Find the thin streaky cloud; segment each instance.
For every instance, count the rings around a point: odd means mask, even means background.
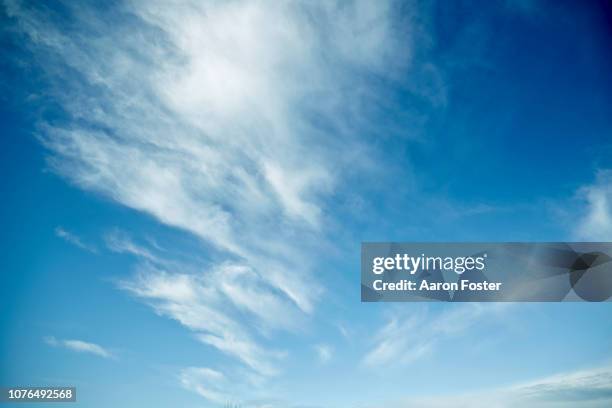
[[[362,359],[362,364],[368,367],[413,363],[434,351],[440,343],[449,339],[463,334],[474,326],[502,313],[510,306],[506,304],[483,305],[478,303],[458,305],[447,312],[437,315],[429,316],[426,308],[421,308],[418,313],[407,314],[400,312],[392,313],[386,324],[379,328],[372,338],[373,345],[365,354]]]
[[[116,359],[115,355],[105,348],[97,344],[80,340],[70,339],[58,339],[52,336],[48,336],[43,339],[49,346],[65,348],[66,349],[81,353],[86,353],[109,359]]]
[[[484,408],[488,407],[509,408],[518,406],[528,408],[543,408],[552,407],[571,408],[575,407],[588,408],[606,408],[612,405],[612,367],[606,366],[583,370],[566,372],[533,380],[529,382],[499,388],[485,389],[477,390],[441,396],[418,396],[393,402],[388,401],[380,405],[372,405],[372,407],[408,408],[417,406],[424,408],[439,408],[451,406],[459,406],[469,408]]]
[[[168,250],[161,254],[157,249],[136,244],[126,233],[115,231],[106,236],[107,245],[115,252],[128,253],[141,260],[136,276],[118,282],[118,286],[148,303],[160,314],[174,319],[196,334],[196,338],[204,343],[238,359],[260,375],[272,375],[278,373],[277,362],[284,356],[284,352],[266,349],[254,336],[253,330],[240,322],[240,316],[249,315],[252,322],[257,322],[256,331],[284,330],[297,331],[301,320],[299,309],[276,291],[248,266],[232,263],[223,263],[203,272],[201,265],[193,265],[175,259]]]
[[[92,245],[85,243],[80,237],[73,233],[68,231],[61,226],[57,226],[55,229],[56,236],[77,247],[91,253],[97,253],[98,251],[96,247]]]
[[[279,373],[278,364],[286,353],[263,346],[256,333],[240,321],[239,316],[245,312],[262,325],[275,329],[291,329],[298,319],[291,317],[299,312],[287,300],[279,296],[262,280],[246,266],[225,264],[206,274],[195,275],[191,274],[170,273],[150,265],[142,264],[136,278],[121,282],[120,287],[148,303],[160,314],[175,319],[195,334],[198,340],[228,355],[233,356],[258,374],[269,376]],[[227,288],[235,286],[234,280],[239,278],[242,291],[237,293]],[[252,297],[245,297],[247,292]],[[252,299],[259,299],[256,304]]]
[[[143,258],[154,263],[163,263],[162,259],[152,254],[154,253],[145,247],[134,242],[129,235],[119,230],[115,229],[105,235],[104,239],[109,250],[118,253],[125,253],[133,255],[139,258]]]
[[[202,367],[188,367],[181,370],[179,377],[180,382],[183,387],[188,390],[194,392],[211,401],[220,404],[225,404],[231,400],[232,396],[226,388],[228,386],[226,377],[220,372],[210,368]]]

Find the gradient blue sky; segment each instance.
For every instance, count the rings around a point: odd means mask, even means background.
[[[612,240],[612,10],[607,1],[422,1],[268,2],[264,1],[186,2],[33,2],[1,1],[0,165],[1,169],[0,385],[75,385],[80,407],[215,407],[232,400],[246,407],[436,407],[443,406],[606,407],[612,404],[612,310],[609,304],[361,304],[359,300],[359,246],[361,241],[519,241]]]

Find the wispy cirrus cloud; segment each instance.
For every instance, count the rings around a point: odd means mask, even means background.
[[[333,347],[328,344],[319,344],[314,347],[314,348],[317,355],[318,359],[322,364],[326,364],[327,363],[332,359],[333,355]]]
[[[232,400],[232,395],[227,393],[228,381],[224,374],[218,371],[204,367],[189,367],[182,370],[180,374],[180,382],[183,387],[219,404],[226,404]]]
[[[40,138],[53,154],[49,162],[56,171],[79,186],[103,194],[124,205],[148,213],[164,223],[191,232],[231,256],[240,257],[308,314],[322,290],[308,274],[309,263],[302,247],[316,247],[324,236],[326,203],[346,171],[370,160],[363,136],[381,131],[369,117],[383,103],[381,79],[393,80],[393,73],[410,65],[418,26],[400,30],[395,23],[393,2],[289,3],[272,7],[264,2],[185,2],[173,4],[133,1],[106,13],[115,13],[111,30],[104,15],[73,3],[71,25],[80,35],[67,35],[44,11],[21,7],[18,1],[9,1],[7,11],[41,54],[61,87],[54,95],[69,116],[67,126],[42,124]],[[301,246],[291,244],[299,234]],[[291,269],[291,280],[283,273]]]
[[[609,406],[612,402],[612,368],[610,366],[559,374],[510,387],[508,392],[514,395],[516,399],[530,401],[534,404],[560,404],[556,406]]]
[[[612,368],[608,366],[563,373],[534,380],[524,383],[492,389],[487,389],[441,396],[426,396],[409,398],[401,401],[391,402],[387,401],[384,405],[371,405],[398,408],[403,408],[416,406],[426,408],[438,408],[452,406],[459,406],[469,408],[493,407],[506,408],[519,406],[529,408],[563,407],[598,408],[609,407],[612,403]]]
[[[77,352],[82,353],[92,354],[103,358],[112,359],[116,358],[115,355],[105,348],[97,344],[80,340],[70,339],[63,339],[65,340],[58,339],[52,336],[48,336],[43,339],[45,342],[47,344],[54,347],[60,347]]]
[[[73,233],[68,231],[62,227],[59,226],[55,228],[55,232],[56,236],[63,239],[67,242],[71,243],[79,248],[92,253],[97,253],[98,251],[96,247],[92,245],[85,243],[80,237]]]
[[[253,377],[243,372],[235,373],[234,378],[238,377],[244,380],[239,382],[234,380],[222,372],[206,367],[187,367],[182,369],[178,376],[182,387],[199,395],[217,404],[225,406],[238,406],[248,408],[295,408],[304,406],[280,399],[267,397],[265,391],[262,396],[260,378]],[[318,407],[309,405],[312,408]],[[269,386],[262,389],[269,388]]]
[[[41,122],[39,139],[50,152],[49,165],[73,184],[109,198],[122,205],[146,213],[162,223],[190,233],[221,254],[219,262],[194,273],[195,265],[188,265],[189,273],[150,250],[117,236],[107,236],[107,244],[113,252],[132,254],[141,260],[136,277],[123,280],[120,286],[151,306],[159,314],[178,320],[203,342],[233,357],[257,374],[269,376],[277,373],[285,351],[276,349],[262,333],[267,330],[295,330],[296,323],[312,315],[324,289],[313,272],[312,253],[322,253],[333,220],[328,213],[347,176],[374,168],[375,152],[368,139],[400,130],[380,126],[376,115],[391,109],[386,93],[395,85],[436,106],[444,100],[440,76],[433,64],[416,62],[418,40],[428,36],[409,12],[396,13],[399,7],[394,1],[304,2],[274,4],[261,1],[204,2],[188,1],[169,3],[134,0],[94,11],[79,3],[67,3],[67,17],[48,8],[24,6],[17,0],[6,0],[5,9],[49,75],[49,95],[65,114],[61,121]],[[414,68],[415,75],[438,80],[410,82],[407,70]]]
[[[259,375],[270,376],[279,372],[278,364],[286,354],[283,350],[274,350],[262,345],[258,338],[272,330],[282,330],[295,331],[299,329],[300,311],[292,305],[290,300],[282,296],[252,269],[245,265],[228,262],[206,269],[170,259],[161,257],[153,248],[136,243],[124,233],[115,232],[112,236],[121,238],[108,241],[110,246],[119,252],[126,252],[141,259],[136,276],[119,282],[119,286],[151,305],[160,314],[174,319],[193,332],[198,340],[236,358]],[[250,327],[242,323],[241,316],[250,316]]]
[[[126,232],[115,230],[105,238],[110,249],[119,253],[127,253],[139,259],[136,276],[118,281],[118,286],[146,302],[160,314],[174,319],[193,332],[198,340],[236,358],[258,374],[268,376],[279,372],[278,364],[286,354],[284,350],[274,350],[261,344],[257,337],[268,338],[270,331],[283,330],[293,332],[301,330],[302,314],[298,308],[247,265],[229,262],[207,267],[175,259],[171,252],[160,253],[158,249],[134,241]],[[250,325],[245,325],[241,319],[248,315]]]
[[[574,233],[580,239],[591,241],[610,241],[612,238],[612,170],[598,170],[595,181],[593,184],[582,187],[578,193],[579,198],[583,201],[584,205],[583,210],[579,217]]]
[[[426,308],[422,308],[416,313],[394,313],[389,317],[388,322],[375,333],[372,339],[374,346],[363,356],[362,363],[369,367],[393,364],[409,364],[431,353],[442,342],[461,334],[490,317],[502,312],[510,306],[503,304],[490,304],[470,303],[472,304],[456,305],[446,313],[430,315]]]
[[[118,229],[114,229],[114,230],[106,234],[104,238],[108,249],[117,253],[125,253],[130,254],[138,258],[157,263],[163,263],[162,259],[154,254],[152,250],[150,250],[145,246],[137,243],[126,233]]]

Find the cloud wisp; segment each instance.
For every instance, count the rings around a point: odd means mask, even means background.
[[[258,338],[266,338],[271,331],[282,330],[292,332],[299,330],[299,323],[302,319],[300,310],[292,305],[291,301],[282,295],[264,279],[247,265],[229,262],[214,265],[208,269],[198,265],[189,264],[171,258],[172,253],[159,254],[155,248],[136,242],[124,233],[116,231],[106,237],[109,248],[120,253],[128,253],[139,259],[136,276],[118,282],[119,287],[147,303],[159,314],[176,320],[192,332],[198,340],[224,353],[237,359],[259,375],[272,376],[279,372],[278,364],[286,354],[283,350],[274,350],[264,346]],[[243,324],[244,315],[249,317],[250,325]]]
[[[96,247],[92,245],[86,243],[78,236],[73,233],[68,231],[62,227],[59,226],[55,228],[55,234],[56,236],[77,247],[88,252],[94,253],[98,252]]]
[[[226,393],[227,385],[227,379],[223,373],[209,368],[199,367],[189,367],[182,370],[180,374],[180,382],[183,387],[200,395],[213,402],[220,404],[227,404],[228,401],[231,401],[231,395]]]
[[[75,352],[91,354],[108,359],[116,359],[115,355],[105,348],[97,344],[80,340],[68,339],[61,340],[49,335],[43,339],[48,346],[64,348]]]
[[[321,362],[319,363],[325,364],[329,362],[333,357],[333,349],[330,345],[326,344],[319,344],[315,346],[315,350],[319,361]]]
[[[477,303],[457,305],[446,313],[429,316],[426,309],[421,309],[419,313],[403,314],[393,314],[385,325],[379,329],[373,337],[374,346],[363,357],[362,362],[366,367],[385,366],[396,364],[409,364],[427,355],[436,349],[439,343],[460,335],[467,330],[495,314],[500,313],[509,306],[505,304],[484,305]]]
[[[590,369],[563,373],[535,380],[525,383],[494,389],[431,397],[417,397],[395,402],[387,402],[384,406],[395,408],[403,408],[416,406],[426,408],[439,408],[451,406],[459,406],[469,408],[493,407],[506,408],[519,406],[527,408],[565,407],[598,408],[609,407],[612,403],[612,367],[607,366]]]
[[[247,291],[260,294],[262,302],[257,306],[250,303],[241,303],[242,297],[231,297],[223,286],[228,281],[216,282],[214,277],[230,276],[238,274],[248,275],[254,273],[247,267],[229,264],[223,264],[210,274],[198,276],[163,271],[150,266],[142,266],[141,272],[136,280],[124,282],[121,287],[149,303],[159,314],[173,318],[195,333],[197,339],[231,356],[235,357],[260,375],[274,375],[279,371],[275,363],[284,356],[284,352],[269,350],[259,344],[247,328],[235,317],[237,309],[245,311],[264,323],[279,325],[290,324],[284,320],[283,313],[273,316],[265,308],[266,303],[282,303],[281,299],[272,295],[258,280],[251,281],[252,286],[246,286]],[[255,302],[252,298],[247,302]]]
[[[597,174],[595,183],[584,187],[578,193],[580,198],[584,200],[585,204],[585,209],[578,221],[575,234],[580,239],[591,241],[601,241],[603,242],[612,240],[612,170],[600,170]]]

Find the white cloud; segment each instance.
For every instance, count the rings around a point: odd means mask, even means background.
[[[324,290],[311,270],[326,242],[331,222],[328,208],[348,173],[358,173],[361,166],[371,168],[373,154],[364,136],[385,134],[390,130],[379,125],[374,113],[390,109],[384,90],[409,69],[421,29],[411,21],[395,21],[412,13],[395,13],[395,2],[357,0],[345,2],[187,1],[178,2],[132,1],[93,12],[81,3],[68,3],[71,32],[47,10],[8,0],[5,7],[10,18],[29,39],[29,44],[51,80],[49,96],[66,111],[65,120],[41,124],[39,139],[50,150],[49,166],[74,184],[154,217],[158,222],[192,233],[220,254],[218,264],[189,274],[152,250],[121,235],[107,236],[107,244],[114,252],[129,253],[143,260],[138,277],[124,280],[121,286],[152,306],[157,313],[175,319],[195,334],[200,340],[233,357],[260,375],[278,374],[283,352],[268,344],[267,330],[293,330],[312,313]],[[420,88],[418,94],[427,95],[429,90]]]
[[[220,372],[209,368],[201,367],[189,367],[182,370],[180,374],[180,381],[183,387],[200,395],[215,403],[221,404],[225,404],[233,398],[226,390],[227,384],[227,378]]]
[[[278,373],[278,363],[285,355],[284,351],[269,350],[256,340],[251,330],[241,322],[241,315],[247,314],[255,327],[278,329],[295,330],[299,319],[296,315],[298,311],[284,298],[277,295],[269,285],[246,266],[226,263],[219,266],[208,272],[194,275],[177,273],[169,273],[152,265],[141,265],[137,279],[123,281],[120,286],[148,302],[159,314],[173,318],[195,333],[199,340],[231,356],[235,357],[259,374],[272,375]]]
[[[374,407],[406,408],[416,406],[424,408],[433,408],[453,406],[460,406],[466,408],[479,408],[484,407],[509,408],[519,406],[526,408],[570,407],[593,408],[605,408],[612,405],[612,368],[607,367],[564,373],[502,388],[480,390],[450,395],[415,397],[394,402],[387,401],[382,405],[370,405]]]
[[[119,286],[147,302],[160,314],[174,319],[196,334],[197,339],[227,354],[235,357],[259,374],[272,375],[278,373],[277,362],[285,356],[284,351],[269,350],[254,338],[254,334],[261,333],[267,334],[270,330],[298,331],[302,320],[300,310],[251,268],[247,266],[228,262],[203,270],[202,266],[174,260],[172,252],[166,251],[161,255],[158,249],[134,242],[126,233],[117,230],[105,237],[109,247],[115,252],[131,254],[141,260],[136,277],[120,281]],[[251,327],[241,322],[246,315]]]
[[[401,313],[392,315],[389,320],[372,338],[373,346],[361,360],[367,366],[377,366],[393,364],[408,364],[425,356],[434,350],[440,342],[459,335],[484,319],[502,311],[509,306],[505,304],[486,304],[473,303],[462,305],[457,305],[447,312],[430,316],[424,308],[410,314]]]
[[[348,340],[351,339],[351,330],[348,329],[346,325],[342,323],[338,323],[337,326],[338,329],[340,333],[344,338]]]
[[[64,340],[56,339],[54,336],[44,337],[44,341],[49,345],[55,347],[62,347],[76,352],[92,354],[109,359],[116,357],[112,353],[103,347],[97,344],[83,341],[79,340]]]
[[[66,230],[63,227],[59,226],[55,228],[55,233],[57,237],[61,238],[70,243],[86,251],[93,253],[97,253],[97,248],[91,245],[84,243],[82,239],[76,235]]]
[[[309,262],[303,248],[320,246],[325,228],[325,201],[340,181],[345,168],[370,160],[358,135],[373,126],[369,114],[380,99],[377,94],[380,82],[367,80],[408,65],[413,37],[393,29],[393,6],[390,2],[296,3],[274,4],[260,1],[163,3],[133,0],[110,19],[73,3],[74,34],[66,34],[43,11],[21,7],[19,2],[8,1],[7,11],[17,22],[58,82],[54,99],[61,104],[71,120],[65,126],[42,124],[40,139],[53,154],[48,161],[56,171],[84,189],[96,191],[124,205],[152,215],[161,222],[191,232],[231,256],[240,258],[305,312],[310,314],[323,289],[309,273]],[[293,244],[299,235],[300,245]]]
[[[579,192],[579,196],[585,201],[586,207],[577,224],[575,232],[576,236],[580,239],[591,241],[608,241],[612,240],[612,170],[599,170],[595,183],[591,185],[583,187]]]
[[[295,407],[295,405],[287,402],[276,399],[265,398],[265,389],[269,391],[271,387],[268,385],[263,388],[260,379],[244,372],[233,372],[231,377],[217,370],[206,367],[188,367],[181,370],[179,374],[179,381],[184,388],[198,394],[220,406],[225,406],[251,408],[286,408]],[[240,381],[234,379],[239,377]]]
[[[374,337],[374,347],[363,357],[363,363],[369,366],[373,366],[389,364],[393,361],[398,362],[398,356],[401,356],[401,362],[407,363],[427,353],[430,349],[429,341],[431,341],[430,337],[424,338],[420,338],[414,335],[422,322],[422,318],[418,318],[416,314],[410,317],[404,318],[393,317],[386,325],[382,327]],[[414,342],[416,338],[417,343]]]
[[[376,408],[407,408],[411,407],[430,408],[439,408],[453,406],[459,406],[465,408],[509,408],[519,406],[526,408],[572,407],[591,408],[608,408],[612,402],[612,367],[603,367],[563,373],[512,385],[497,388],[479,389],[477,383],[469,390],[452,394],[438,395],[421,395],[392,401],[364,404],[363,407]],[[181,371],[180,378],[184,387],[220,404],[235,401],[237,387],[221,372],[207,368],[191,367]],[[240,406],[250,407],[275,406],[294,406],[290,403],[276,404],[254,404],[242,400]]]
[[[329,362],[332,359],[333,355],[333,350],[331,346],[326,344],[319,344],[315,346],[315,350],[318,358],[320,362],[324,364]]]
[[[612,402],[612,367],[603,367],[587,370],[582,370],[574,372],[564,373],[518,385],[511,387],[508,391],[519,399],[530,400],[539,403],[560,404],[565,403],[566,406],[584,406],[589,402],[594,406],[610,406]]]
[[[133,255],[139,258],[143,258],[149,261],[159,263],[164,263],[161,259],[153,254],[154,253],[144,246],[136,244],[127,234],[119,230],[113,230],[113,231],[105,235],[105,241],[108,248],[112,251],[118,253],[125,253]]]

